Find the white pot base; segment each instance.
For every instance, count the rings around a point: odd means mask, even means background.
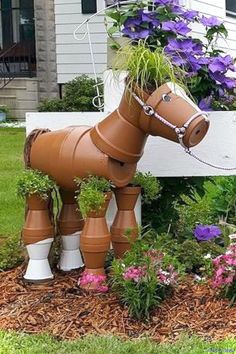
[[[75,250],[62,250],[61,256],[60,259],[58,266],[59,269],[63,271],[70,271],[74,269],[78,269],[84,266],[79,248]]]
[[[27,281],[44,281],[49,280],[54,278],[53,273],[52,275],[51,269],[48,260],[49,259],[37,260],[30,259],[28,264],[26,272],[23,278]]]

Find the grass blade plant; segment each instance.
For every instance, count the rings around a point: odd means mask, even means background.
[[[113,63],[113,70],[115,74],[124,71],[128,73],[128,76],[126,80],[127,88],[132,89],[136,84],[143,90],[150,93],[163,84],[169,81],[173,82],[182,86],[184,86],[181,78],[184,77],[184,71],[173,66],[171,61],[161,48],[148,47],[144,41],[139,41],[136,45],[128,44],[122,47],[118,50]]]

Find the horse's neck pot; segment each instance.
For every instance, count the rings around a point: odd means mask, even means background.
[[[91,138],[93,142],[97,147],[97,148],[105,153],[109,156],[121,162],[132,163],[136,163],[141,158],[148,135],[139,127],[139,119],[142,108],[136,101],[134,98],[127,93],[125,93],[117,110],[110,114],[102,121],[97,124],[91,131]]]

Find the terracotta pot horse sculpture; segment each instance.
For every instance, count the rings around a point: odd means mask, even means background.
[[[186,148],[195,146],[203,139],[207,132],[209,124],[205,114],[189,99],[182,88],[170,82],[159,87],[150,95],[137,88],[132,92],[126,90],[117,109],[94,127],[84,126],[74,126],[55,131],[35,130],[28,137],[26,143],[26,166],[39,170],[53,178],[59,187],[62,199],[62,208],[58,220],[58,224],[63,242],[63,249],[59,267],[65,270],[82,267],[82,262],[79,252],[79,237],[84,225],[74,200],[76,186],[74,179],[78,176],[82,178],[91,175],[102,176],[111,181],[119,189],[128,185],[136,170],[137,163],[142,156],[148,135],[157,136],[179,143]],[[96,237],[96,221],[89,235],[81,233],[81,248],[87,272],[93,274],[104,274],[104,268],[105,256],[110,247],[110,241],[100,244],[101,235]],[[50,227],[45,227],[36,220],[37,216],[32,214],[30,221],[26,219],[26,224],[23,230],[23,239],[28,248],[46,245],[43,252],[44,262],[47,257],[48,248],[53,236]],[[50,271],[41,269],[40,257],[37,253],[37,266],[28,266],[25,278],[31,281],[42,280],[52,277]],[[36,228],[36,236],[33,243],[29,235]],[[91,250],[93,257],[86,257],[86,252]],[[111,237],[106,225],[105,229],[106,237]],[[113,225],[111,229],[119,229],[119,225]],[[117,236],[113,248],[117,245]],[[121,237],[124,230],[120,230]]]

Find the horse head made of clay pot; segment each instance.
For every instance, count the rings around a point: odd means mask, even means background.
[[[209,127],[209,122],[207,118],[206,112],[202,112],[199,108],[187,95],[183,88],[176,84],[170,82],[161,86],[152,93],[145,101],[145,105],[141,112],[139,122],[140,128],[148,134],[155,136],[160,136],[169,140],[181,143],[186,148],[192,147],[198,144],[205,136]]]

